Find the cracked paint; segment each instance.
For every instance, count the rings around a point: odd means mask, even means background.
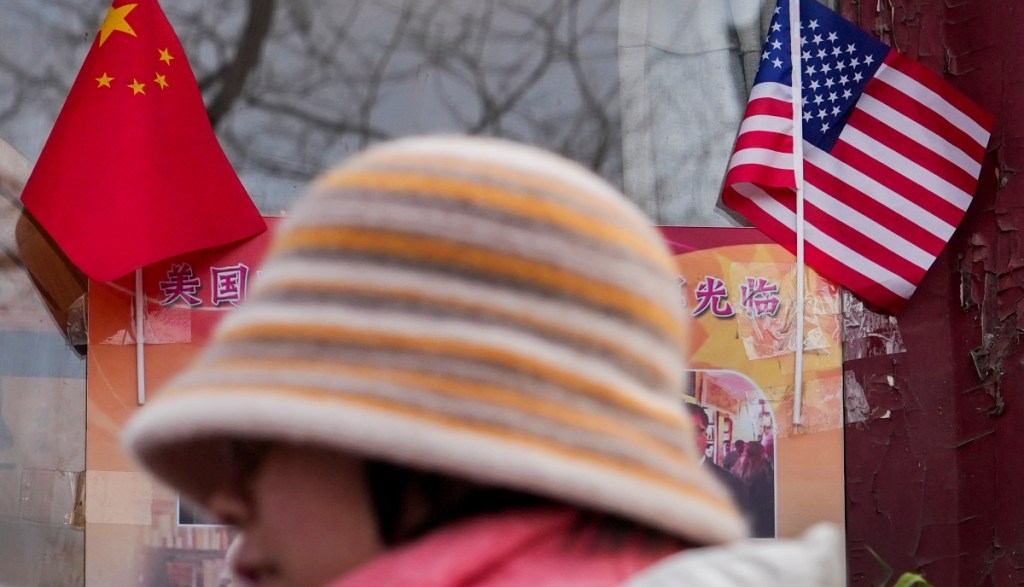
[[[846,436],[848,561],[851,586],[884,585],[903,572],[919,572],[935,585],[1014,585],[1024,583],[1024,469],[1019,465],[1024,409],[1020,381],[1024,373],[1021,339],[1024,328],[1024,243],[1018,227],[1024,226],[1024,190],[1016,177],[1024,151],[1021,140],[1024,69],[1017,64],[1024,52],[1019,26],[1024,5],[988,0],[963,1],[913,0],[842,0],[842,14],[943,76],[998,119],[975,198],[965,218],[898,321],[904,351],[897,354],[847,353],[845,375],[860,383],[870,414],[865,421],[847,421]]]

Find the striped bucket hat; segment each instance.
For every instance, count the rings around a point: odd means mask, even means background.
[[[263,439],[323,445],[354,454],[538,494],[630,519],[700,543],[719,543],[744,536],[747,528],[724,490],[699,464],[691,423],[681,408],[684,330],[674,262],[650,220],[607,183],[580,166],[543,151],[501,140],[458,137],[428,137],[399,140],[371,149],[320,177],[283,222],[246,304],[223,320],[202,355],[131,420],[124,435],[129,452],[157,477],[200,502],[218,483],[217,443],[225,439]]]

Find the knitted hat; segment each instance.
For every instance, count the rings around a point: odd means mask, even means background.
[[[681,408],[684,327],[674,262],[650,220],[607,183],[578,165],[537,149],[494,139],[431,137],[400,140],[374,148],[320,177],[281,226],[246,304],[223,320],[202,355],[131,420],[124,435],[127,449],[156,476],[199,502],[217,485],[224,463],[212,448],[223,438],[264,439],[325,445],[358,455],[529,492],[621,516],[700,543],[720,543],[746,535],[745,525],[723,487],[699,465],[691,423]]]

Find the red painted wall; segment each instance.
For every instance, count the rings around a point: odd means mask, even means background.
[[[890,574],[877,559],[892,567],[892,574],[920,570],[935,586],[1016,585],[1024,581],[1024,385],[1020,337],[1024,332],[1024,246],[1019,230],[1024,214],[1024,183],[1014,175],[1021,166],[1021,104],[1024,92],[1024,4],[1002,0],[841,0],[842,14],[938,72],[998,118],[976,199],[951,243],[936,262],[898,322],[908,352],[847,362],[867,396],[873,417],[846,429],[848,543],[851,585],[878,585]]]

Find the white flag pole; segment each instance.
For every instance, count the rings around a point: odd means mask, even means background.
[[[797,276],[796,299],[796,342],[794,372],[794,386],[795,390],[793,414],[793,423],[796,427],[802,423],[804,337],[805,277],[804,240],[804,197],[802,111],[803,99],[802,95],[800,25],[800,0],[789,0],[790,57],[792,66],[793,116],[793,160],[796,202],[796,262]]]
[[[142,267],[135,270],[135,319],[137,370],[137,396],[139,405],[145,404],[146,398],[145,378],[144,339],[144,316],[146,308],[146,302],[143,288]]]

